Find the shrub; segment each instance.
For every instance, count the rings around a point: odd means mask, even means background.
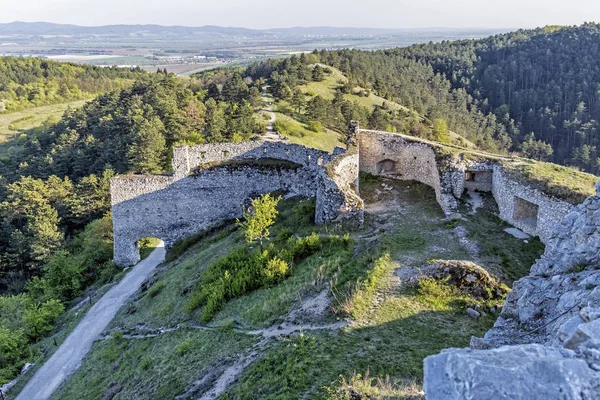
[[[175,349],[176,354],[180,356],[184,355],[192,348],[194,343],[191,339],[186,339],[185,341],[178,345]]]
[[[323,131],[323,127],[320,121],[310,121],[307,125],[307,129],[314,132],[319,133]]]
[[[112,338],[118,343],[122,340],[124,336],[122,332],[118,331],[112,334]]]
[[[148,291],[147,294],[150,298],[156,297],[162,290],[165,286],[166,285],[162,282],[158,282],[151,286]]]
[[[287,262],[279,258],[273,258],[267,262],[267,264],[263,271],[265,282],[277,282],[281,281],[285,277],[286,277],[289,271],[289,266]]]
[[[22,331],[12,331],[7,328],[0,325],[0,385],[1,385],[9,381],[17,374],[23,359],[27,343],[25,336]]]
[[[55,329],[54,323],[64,311],[64,307],[60,301],[56,300],[50,300],[42,304],[32,304],[24,313],[24,318],[26,322],[27,334],[32,340],[37,340],[43,335]]]
[[[152,359],[149,357],[145,357],[140,361],[139,368],[143,371],[145,371],[149,369],[152,364]]]

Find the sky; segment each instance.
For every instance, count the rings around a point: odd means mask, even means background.
[[[150,24],[194,26],[211,25],[243,27],[259,29],[298,26],[328,26],[394,28],[421,28],[438,27],[461,28],[529,28],[547,25],[577,25],[587,21],[600,22],[600,0],[594,0],[274,0],[0,0],[0,22],[27,21],[40,21],[91,26],[114,24]]]

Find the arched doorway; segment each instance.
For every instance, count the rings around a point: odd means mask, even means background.
[[[386,159],[377,163],[376,168],[377,173],[380,174],[392,174],[397,172],[397,163],[394,161],[390,159]]]

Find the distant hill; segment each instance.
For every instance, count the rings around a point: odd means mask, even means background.
[[[23,35],[27,36],[50,35],[115,35],[119,36],[140,34],[164,36],[168,35],[216,37],[231,36],[261,37],[268,36],[299,36],[312,35],[335,36],[345,35],[352,36],[380,36],[384,35],[393,36],[406,36],[412,33],[419,34],[426,33],[435,35],[459,37],[466,35],[470,37],[477,36],[485,36],[503,31],[496,29],[457,29],[443,28],[409,29],[363,28],[349,27],[299,27],[268,29],[262,30],[233,27],[205,26],[196,27],[149,25],[118,25],[96,26],[83,26],[42,22],[18,22],[0,23],[0,35]]]
[[[176,34],[181,35],[229,35],[233,36],[246,35],[264,35],[266,32],[243,28],[237,28],[210,26],[194,27],[150,25],[118,25],[96,26],[91,27],[63,24],[58,24],[43,22],[14,22],[0,24],[0,35],[95,35],[126,35],[142,33],[160,35]]]

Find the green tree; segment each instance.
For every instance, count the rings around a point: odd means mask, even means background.
[[[294,88],[291,103],[297,113],[301,114],[303,109],[306,105],[306,101],[304,93],[298,88]]]
[[[269,194],[267,194],[252,200],[251,210],[243,212],[243,221],[238,220],[238,224],[244,232],[247,242],[250,244],[258,242],[262,252],[263,249],[263,241],[268,238],[270,234],[269,229],[275,222],[278,214],[277,205],[282,197],[274,197]]]
[[[323,67],[322,67],[318,64],[313,68],[312,75],[312,80],[316,82],[320,82],[324,80],[325,79],[325,75]]]
[[[443,143],[450,143],[451,140],[449,134],[449,130],[446,121],[440,118],[434,120],[433,125],[433,130],[434,140]]]
[[[245,99],[248,95],[248,86],[244,82],[240,74],[236,73],[230,78],[226,81],[223,87],[221,95],[224,101],[229,102],[240,102]]]
[[[55,329],[54,323],[64,311],[64,307],[60,301],[56,300],[50,300],[41,304],[37,303],[33,303],[24,313],[24,317],[27,325],[27,330],[26,332],[30,339],[35,341],[45,334]]]
[[[553,152],[552,146],[549,144],[535,139],[535,134],[532,132],[522,144],[521,151],[523,157],[535,159],[535,160],[546,161],[552,156]]]
[[[44,297],[51,298],[55,298],[65,302],[72,299],[79,293],[82,288],[82,267],[77,259],[67,251],[61,250],[53,254],[48,261],[42,268],[44,274],[43,277],[47,282],[52,293]]]
[[[215,100],[211,98],[206,103],[206,135],[207,142],[212,143],[221,142],[224,140],[223,136],[226,126],[225,114],[223,108]]]
[[[134,130],[135,140],[129,150],[129,159],[134,171],[140,173],[156,174],[164,171],[164,164],[166,148],[165,133],[165,127],[161,120],[156,115],[149,118],[137,117],[134,126]]]
[[[18,372],[22,358],[25,356],[27,341],[22,331],[12,331],[0,324],[0,386],[12,379]]]
[[[26,177],[9,185],[7,189],[6,200],[0,204],[0,214],[2,218],[1,233],[8,246],[7,250],[10,263],[14,265],[37,266],[46,260],[61,244],[62,236],[58,228],[59,219],[57,211],[51,205],[47,195],[47,188],[43,181],[34,179],[30,177]]]

